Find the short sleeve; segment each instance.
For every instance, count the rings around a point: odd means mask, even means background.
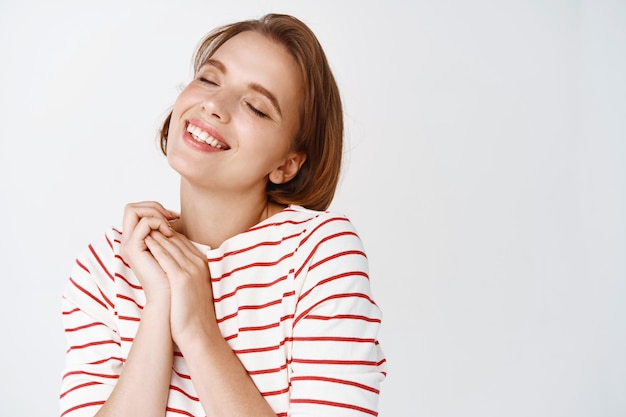
[[[121,372],[122,360],[120,349],[120,338],[116,327],[115,312],[115,292],[113,270],[115,259],[113,240],[116,238],[113,231],[106,234],[100,243],[89,245],[82,255],[77,258],[73,267],[62,298],[62,313],[64,329],[66,337],[66,361],[62,377],[60,400],[60,415],[64,417],[94,416],[108,398]]]
[[[320,222],[307,236],[298,250],[305,260],[296,273],[296,278],[301,286],[294,319],[290,381],[290,417],[334,416],[359,417],[377,415],[379,390],[385,375],[385,359],[377,338],[382,315],[372,296],[369,278],[368,263],[362,243],[353,226],[345,217],[329,216]]]

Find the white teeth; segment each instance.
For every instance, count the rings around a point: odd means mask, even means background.
[[[189,124],[188,123],[187,130],[191,135],[194,140],[205,143],[211,146],[216,148],[221,149],[222,147],[218,140],[216,139],[207,132],[196,126]]]

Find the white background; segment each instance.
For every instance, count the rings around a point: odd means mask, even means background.
[[[381,417],[626,416],[626,3],[622,1],[511,0],[375,1],[351,0],[211,2],[206,0],[118,2],[0,0],[0,208],[1,230],[0,353],[0,416],[55,416],[65,346],[60,321],[60,297],[75,256],[108,226],[119,223],[124,203],[150,198],[176,210],[178,180],[156,148],[156,130],[182,84],[189,80],[191,55],[200,38],[214,26],[272,11],[293,13],[311,26],[325,48],[344,97],[347,127],[346,171],[332,208],[351,217],[368,248],[375,298],[386,316],[380,339],[388,358],[389,373],[381,394]]]

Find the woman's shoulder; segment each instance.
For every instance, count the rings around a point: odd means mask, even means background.
[[[356,236],[356,232],[350,220],[344,215],[330,211],[323,211],[313,210],[296,205],[289,205],[279,212],[260,223],[252,227],[245,232],[237,235],[225,242],[222,249],[228,252],[235,248],[264,245],[284,248],[290,246],[294,249],[307,243],[319,242],[330,236],[340,234],[349,233]]]
[[[299,226],[302,238],[301,245],[307,243],[316,245],[324,241],[329,241],[342,236],[349,236],[357,241],[361,240],[354,225],[347,215],[331,210],[321,211],[313,210],[297,206],[289,206],[284,212],[284,216],[287,221],[291,221]]]
[[[110,305],[107,300],[112,300],[116,294],[115,285],[115,276],[127,267],[119,253],[119,249],[121,241],[121,229],[110,226],[102,228],[100,232],[95,232],[75,258],[65,296],[74,299],[78,299],[86,295],[90,298],[97,301],[105,301],[98,304],[103,306]]]
[[[310,209],[296,205],[289,205],[280,212],[263,222],[253,229],[276,228],[298,230],[304,233],[311,232],[321,228],[328,230],[354,230],[354,226],[348,217],[344,214],[328,210],[323,211]]]
[[[82,250],[81,257],[96,257],[102,260],[119,258],[120,247],[122,236],[122,231],[121,227],[110,225],[101,227],[100,230],[95,232],[87,241],[86,247]]]

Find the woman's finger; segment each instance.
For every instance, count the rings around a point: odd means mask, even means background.
[[[191,244],[185,236],[174,232],[170,235],[151,232],[151,237],[158,241],[162,248],[167,251],[169,257],[173,259],[178,267],[185,270],[190,270],[202,262],[205,262],[205,258],[196,247]],[[155,257],[158,260],[157,254]]]
[[[145,242],[152,255],[168,276],[170,276],[175,273],[183,270],[183,266],[177,260],[181,256],[175,256],[172,252],[173,246],[167,237],[156,231],[154,231],[145,238]]]
[[[122,257],[132,264],[140,255],[148,249],[145,240],[148,235],[154,231],[158,231],[165,236],[171,236],[175,233],[171,228],[169,222],[161,217],[142,217],[137,223],[133,229],[128,230],[123,234],[123,238],[121,244],[121,250],[120,250]]]
[[[123,234],[122,238],[125,239],[124,235],[128,236],[135,228],[142,218],[147,217],[161,218],[167,221],[171,221],[178,218],[177,214],[164,208],[162,205],[157,202],[149,201],[151,202],[144,202],[127,204],[124,211],[123,224]]]

